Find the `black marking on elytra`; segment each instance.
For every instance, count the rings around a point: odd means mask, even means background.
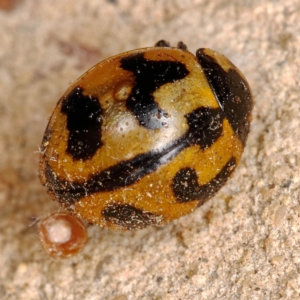
[[[102,212],[102,214],[106,221],[111,222],[119,226],[129,230],[134,229],[141,229],[151,225],[157,224],[157,216],[154,214],[149,212],[145,212],[132,206],[128,204],[113,204],[106,207]]]
[[[224,114],[219,108],[214,109],[212,108],[201,107],[186,115],[187,121],[188,121],[189,129],[184,137],[182,142],[188,143],[188,146],[193,145],[199,145],[201,149],[206,149],[213,145],[218,138],[222,135]]]
[[[164,40],[160,40],[153,46],[156,47],[171,47],[169,42]]]
[[[198,145],[203,150],[213,145],[218,138],[222,135],[223,117],[223,112],[218,108],[215,109],[202,107],[193,111],[185,116],[189,126],[187,132],[176,140],[164,146],[164,148],[146,153],[140,154],[131,159],[123,161],[98,173],[92,175],[84,182],[70,182],[57,178],[48,164],[49,169],[46,173],[47,181],[52,183],[48,186],[55,191],[56,196],[61,203],[71,203],[83,197],[87,194],[110,191],[129,186],[135,183],[143,177],[153,172],[159,167],[169,162],[184,149],[194,145]]]
[[[67,153],[71,155],[74,160],[84,159],[82,160],[90,159],[102,145],[101,138],[101,125],[102,121],[101,114],[102,110],[99,102],[96,97],[83,95],[83,89],[78,86],[73,89],[63,100],[62,103],[61,112],[67,116],[67,128],[69,132],[67,149]]]
[[[126,102],[126,106],[136,118],[140,125],[152,130],[164,127],[168,124],[168,114],[165,110],[161,109],[155,101],[153,94],[155,90],[167,83],[170,83],[185,78],[189,73],[184,64],[176,61],[155,61],[144,59],[144,53],[140,53],[132,55],[126,57],[121,60],[121,68],[132,72],[135,76],[135,81],[130,94]]]
[[[227,72],[220,66],[214,58],[206,54],[205,53],[205,49],[198,49],[196,53],[197,58],[203,69],[210,86],[214,92],[217,100],[222,108],[234,131],[238,136],[242,143],[245,145],[250,128],[250,118],[252,107],[252,98],[250,88],[248,84],[245,80],[235,69],[231,69]]]
[[[174,195],[179,203],[188,202],[196,200],[199,201],[199,206],[203,204],[207,200],[213,196],[225,183],[232,173],[236,165],[236,161],[233,156],[226,164],[218,174],[209,182],[207,184],[201,185],[198,184],[198,177],[195,169],[191,168],[184,168],[178,171],[173,180],[172,187]]]

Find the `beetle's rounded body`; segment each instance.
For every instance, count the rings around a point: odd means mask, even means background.
[[[57,105],[48,124],[42,144],[42,151],[40,163],[40,177],[51,196],[65,208],[94,224],[117,229],[143,228],[149,225],[162,225],[189,213],[216,193],[232,173],[241,157],[249,131],[252,102],[251,92],[247,81],[238,69],[222,55],[208,49],[199,49],[195,56],[186,50],[185,44],[180,43],[178,48],[169,47],[166,42],[160,41],[155,47],[139,49],[120,54],[102,61],[84,74],[70,86]]]

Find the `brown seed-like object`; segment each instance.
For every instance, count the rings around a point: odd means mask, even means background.
[[[71,215],[68,213],[63,212],[61,213],[54,213],[42,220],[39,226],[39,235],[42,246],[48,255],[54,258],[67,258],[75,255],[83,249],[87,242],[88,238],[87,232],[85,227],[81,220],[76,217]]]

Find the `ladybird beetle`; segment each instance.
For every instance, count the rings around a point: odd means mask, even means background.
[[[250,88],[243,74],[224,56],[212,50],[204,48],[198,49],[195,56],[188,51],[186,45],[179,41],[178,47],[170,47],[169,43],[162,40],[153,47],[134,50],[117,55],[100,62],[85,73],[71,85],[59,101],[51,117],[42,141],[39,173],[41,181],[52,198],[60,203],[63,208],[93,224],[114,229],[128,229],[143,228],[150,225],[162,225],[189,213],[209,199],[225,184],[240,160],[250,127],[251,112],[253,104]]]

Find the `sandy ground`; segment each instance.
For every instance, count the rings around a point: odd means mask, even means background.
[[[0,299],[53,299],[57,300],[96,299],[120,300],[147,299],[300,299],[300,107],[300,0],[237,1],[217,0],[159,0],[145,1],[123,0],[80,0],[24,1],[0,0],[0,261]],[[255,101],[252,128],[242,160],[233,177],[217,196],[193,213],[163,228],[152,228],[129,232],[116,232],[92,226],[88,228],[90,240],[83,252],[74,258],[60,261],[49,258],[42,250],[37,235],[38,221],[59,208],[49,197],[37,178],[38,148],[49,117],[57,101],[69,84],[86,70],[102,59],[124,51],[152,45],[161,38],[168,40],[175,46],[179,40],[185,41],[192,53],[202,47],[212,48],[226,55],[242,70],[251,85]]]

